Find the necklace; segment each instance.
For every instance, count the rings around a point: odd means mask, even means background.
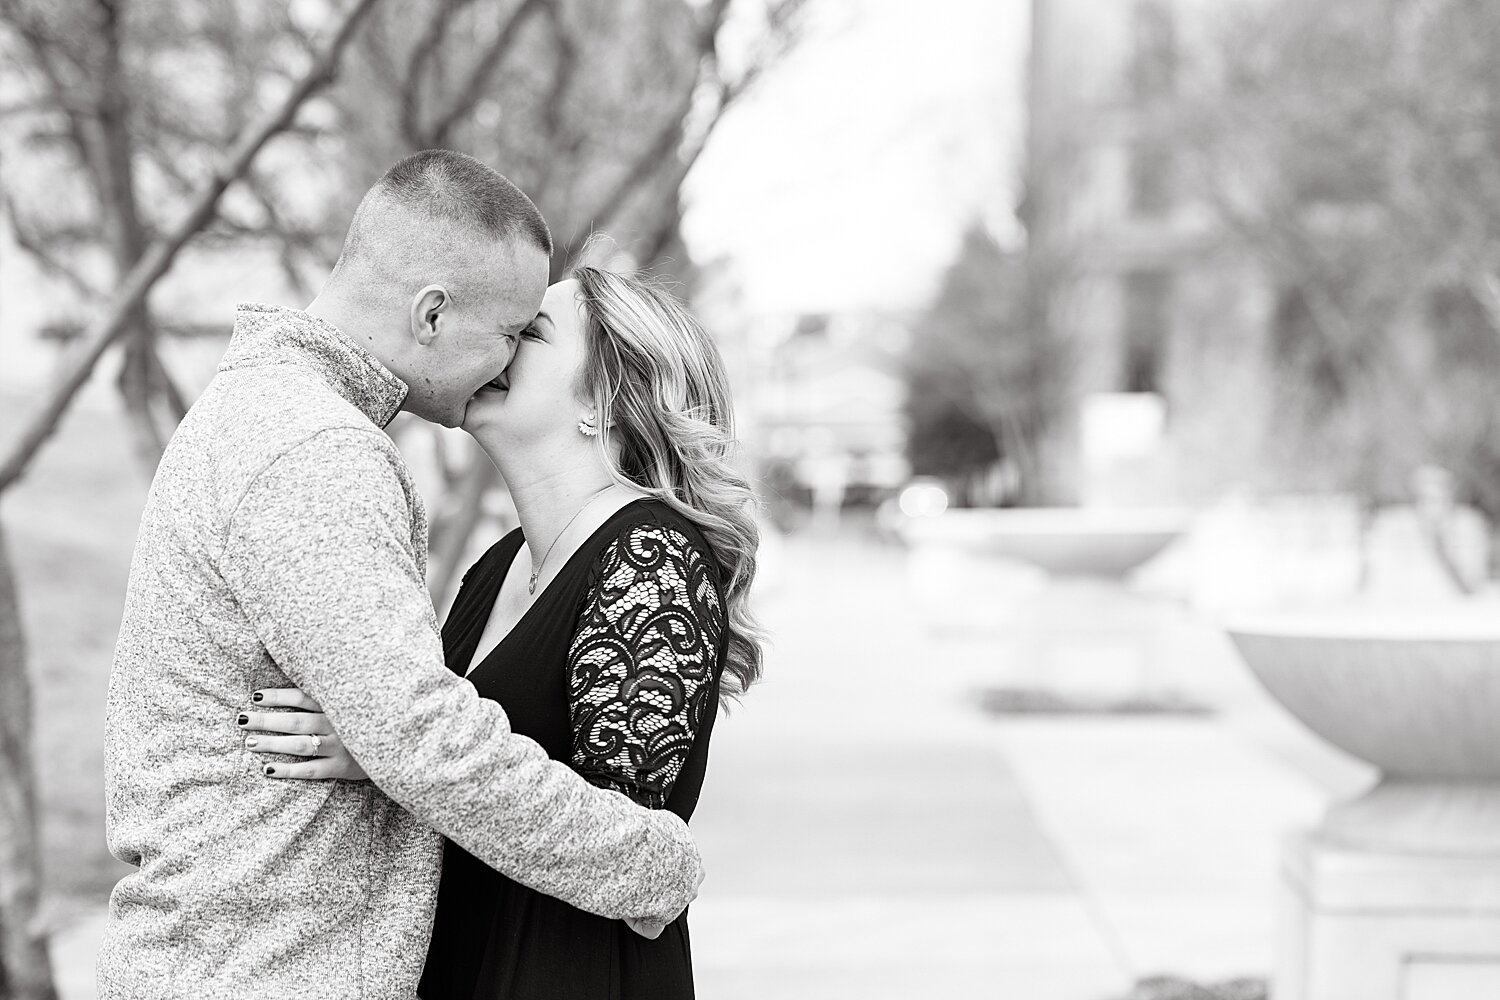
[[[560,538],[583,511],[613,486],[612,482],[588,497],[567,521],[549,545],[539,561],[533,566],[528,583],[528,595],[534,595],[539,577],[546,560],[552,549]]]

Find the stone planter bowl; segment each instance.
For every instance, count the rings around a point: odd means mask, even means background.
[[[1117,580],[1155,555],[1187,529],[1190,515],[1186,511],[1142,509],[1038,508],[1007,508],[999,509],[950,509],[934,517],[908,519],[902,531],[909,543],[957,546],[974,555],[986,554],[1024,562],[1054,575],[1100,577]]]
[[[1226,630],[1256,677],[1287,710],[1325,740],[1382,770],[1383,780],[1364,797],[1332,807],[1322,830],[1326,838],[1354,846],[1425,853],[1500,854],[1500,607],[1425,613],[1389,609],[1244,618],[1230,623]]]

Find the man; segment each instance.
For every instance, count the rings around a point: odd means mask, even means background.
[[[535,206],[508,181],[468,156],[436,149],[395,165],[362,200],[334,272],[307,311],[241,306],[231,344],[215,378],[183,421],[163,456],[143,514],[110,684],[106,739],[107,837],[114,856],[139,867],[116,886],[98,966],[100,997],[411,997],[423,967],[436,893],[441,833],[516,880],[600,915],[665,923],[692,901],[702,869],[687,829],[672,813],[640,809],[619,793],[594,788],[510,729],[502,711],[447,668],[425,583],[426,519],[406,467],[383,428],[400,408],[451,427],[461,422],[468,399],[504,369],[545,293],[552,240]],[[273,782],[243,744],[241,715],[256,690],[296,686],[318,702],[372,782]]]

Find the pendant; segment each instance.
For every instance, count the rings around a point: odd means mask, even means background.
[[[538,574],[534,571],[530,576],[528,587],[528,593],[534,595],[538,578]]]

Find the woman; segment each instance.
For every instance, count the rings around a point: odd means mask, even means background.
[[[468,572],[442,633],[449,666],[504,706],[515,731],[529,736],[596,784],[615,789],[644,805],[691,817],[704,775],[711,729],[720,701],[742,693],[761,673],[760,635],[747,606],[758,538],[748,484],[729,465],[732,414],[724,366],[710,338],[674,298],[644,281],[588,267],[550,288],[508,371],[473,397],[463,423],[505,476],[521,525],[490,548]],[[448,842],[432,941],[419,994],[424,998],[680,998],[694,995],[686,913],[653,940],[511,881]],[[358,777],[357,767],[333,736],[320,748],[301,737],[261,736],[257,751],[333,756],[325,772]],[[264,692],[263,703],[317,709],[297,692]]]

